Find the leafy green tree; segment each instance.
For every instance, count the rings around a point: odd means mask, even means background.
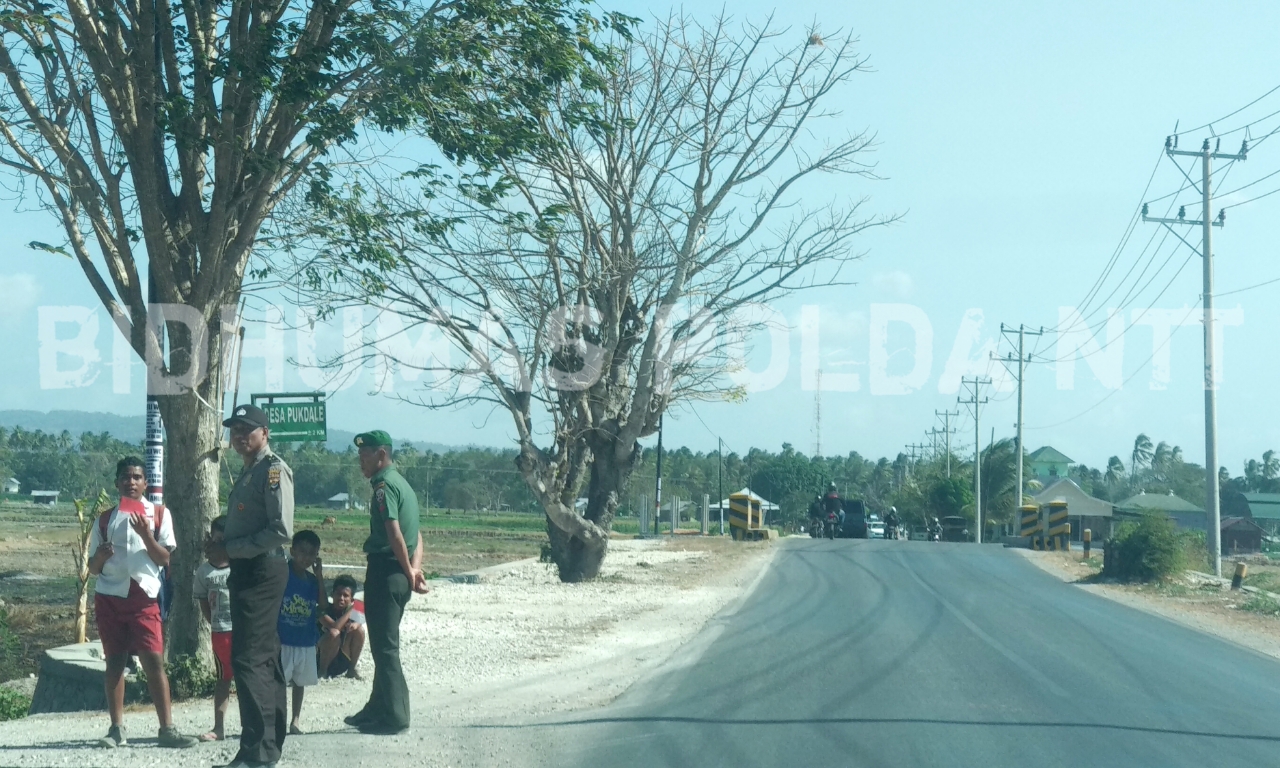
[[[972,482],[957,476],[949,478],[940,476],[933,479],[928,490],[929,508],[933,516],[940,518],[951,516],[966,516],[972,519],[972,509],[973,501]]]
[[[204,524],[218,512],[220,415],[203,404],[219,401],[225,317],[230,321],[260,229],[281,201],[300,190],[323,195],[334,148],[344,146],[342,162],[370,162],[375,151],[365,132],[419,126],[443,156],[487,164],[520,148],[536,136],[537,119],[557,84],[582,74],[598,23],[577,0],[458,0],[449,3],[292,0],[217,0],[123,4],[102,0],[8,0],[0,14],[0,161],[28,200],[37,199],[63,230],[63,243],[32,243],[32,248],[76,260],[98,298],[140,358],[160,360],[159,319],[149,301],[182,306],[166,310],[169,354],[165,372],[190,377],[160,398],[168,443],[166,487],[179,544],[173,569],[177,592],[185,595],[200,555]],[[178,600],[169,624],[170,651],[176,655],[208,652],[195,602]],[[172,322],[180,315],[193,325]]]

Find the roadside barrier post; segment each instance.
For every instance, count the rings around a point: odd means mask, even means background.
[[[1032,550],[1036,549],[1036,535],[1039,529],[1039,509],[1037,505],[1031,504],[1020,506],[1020,525],[1019,536],[1030,538],[1029,545]]]
[[[1084,556],[1086,559],[1090,557],[1091,547],[1091,529],[1085,528],[1082,533],[1082,539]]]
[[[1064,501],[1053,501],[1048,504],[1046,535],[1052,539],[1052,546],[1055,551],[1062,549],[1070,550],[1070,526],[1068,522],[1068,504]]]
[[[704,493],[702,501],[701,516],[701,535],[704,536],[708,535],[709,531],[709,495]]]
[[[1243,580],[1247,575],[1247,565],[1243,562],[1238,562],[1236,566],[1234,575],[1231,582],[1231,590],[1238,590],[1241,588]]]

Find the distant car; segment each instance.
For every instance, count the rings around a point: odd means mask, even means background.
[[[959,542],[965,542],[969,541],[969,530],[968,532],[965,518],[957,516],[949,516],[943,518],[941,522],[942,528],[942,533],[941,537],[942,541]]]
[[[883,539],[885,535],[885,527],[883,523],[884,522],[876,521],[868,524],[868,537]]]
[[[867,521],[864,504],[861,500],[847,499],[842,502],[846,517],[840,533],[841,538],[868,538]]]

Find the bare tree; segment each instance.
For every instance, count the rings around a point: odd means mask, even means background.
[[[552,552],[564,581],[591,579],[599,572],[615,510],[642,452],[638,440],[656,432],[661,415],[674,402],[744,396],[724,375],[737,364],[731,349],[759,321],[743,309],[813,286],[837,284],[857,233],[892,219],[861,214],[862,199],[815,201],[812,183],[818,178],[873,177],[867,132],[825,139],[842,86],[865,67],[852,38],[835,34],[814,45],[808,32],[735,25],[721,18],[706,26],[677,16],[620,45],[616,65],[601,73],[601,87],[563,86],[541,122],[543,139],[535,149],[502,163],[497,184],[471,187],[468,195],[435,197],[437,190],[352,182],[347,197],[329,199],[325,225],[291,241],[299,250],[301,301],[329,307],[370,303],[396,318],[394,333],[411,327],[442,333],[460,354],[448,360],[409,359],[376,342],[363,353],[436,373],[437,386],[414,401],[433,407],[488,404],[511,415],[518,444],[517,466],[547,515]],[[585,513],[574,508],[585,487]]]
[[[0,163],[17,178],[14,190],[55,216],[67,243],[32,245],[74,259],[136,353],[155,367],[160,346],[149,301],[168,305],[169,372],[188,375],[188,383],[159,399],[170,453],[165,487],[179,546],[173,573],[177,594],[188,594],[206,522],[217,512],[222,308],[237,305],[247,263],[263,222],[281,199],[300,186],[324,187],[322,161],[336,145],[359,146],[363,124],[394,130],[416,121],[447,157],[483,160],[518,147],[537,125],[532,116],[556,81],[576,74],[599,24],[574,0],[405,0],[391,3],[368,0],[64,0],[8,0],[0,15]],[[169,632],[171,653],[204,653],[200,615],[193,600],[177,600]],[[150,273],[148,299],[140,271],[144,259]]]

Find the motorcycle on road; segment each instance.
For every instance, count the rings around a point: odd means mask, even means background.
[[[835,512],[828,513],[828,514],[825,526],[825,537],[834,540],[838,534],[838,520]]]

